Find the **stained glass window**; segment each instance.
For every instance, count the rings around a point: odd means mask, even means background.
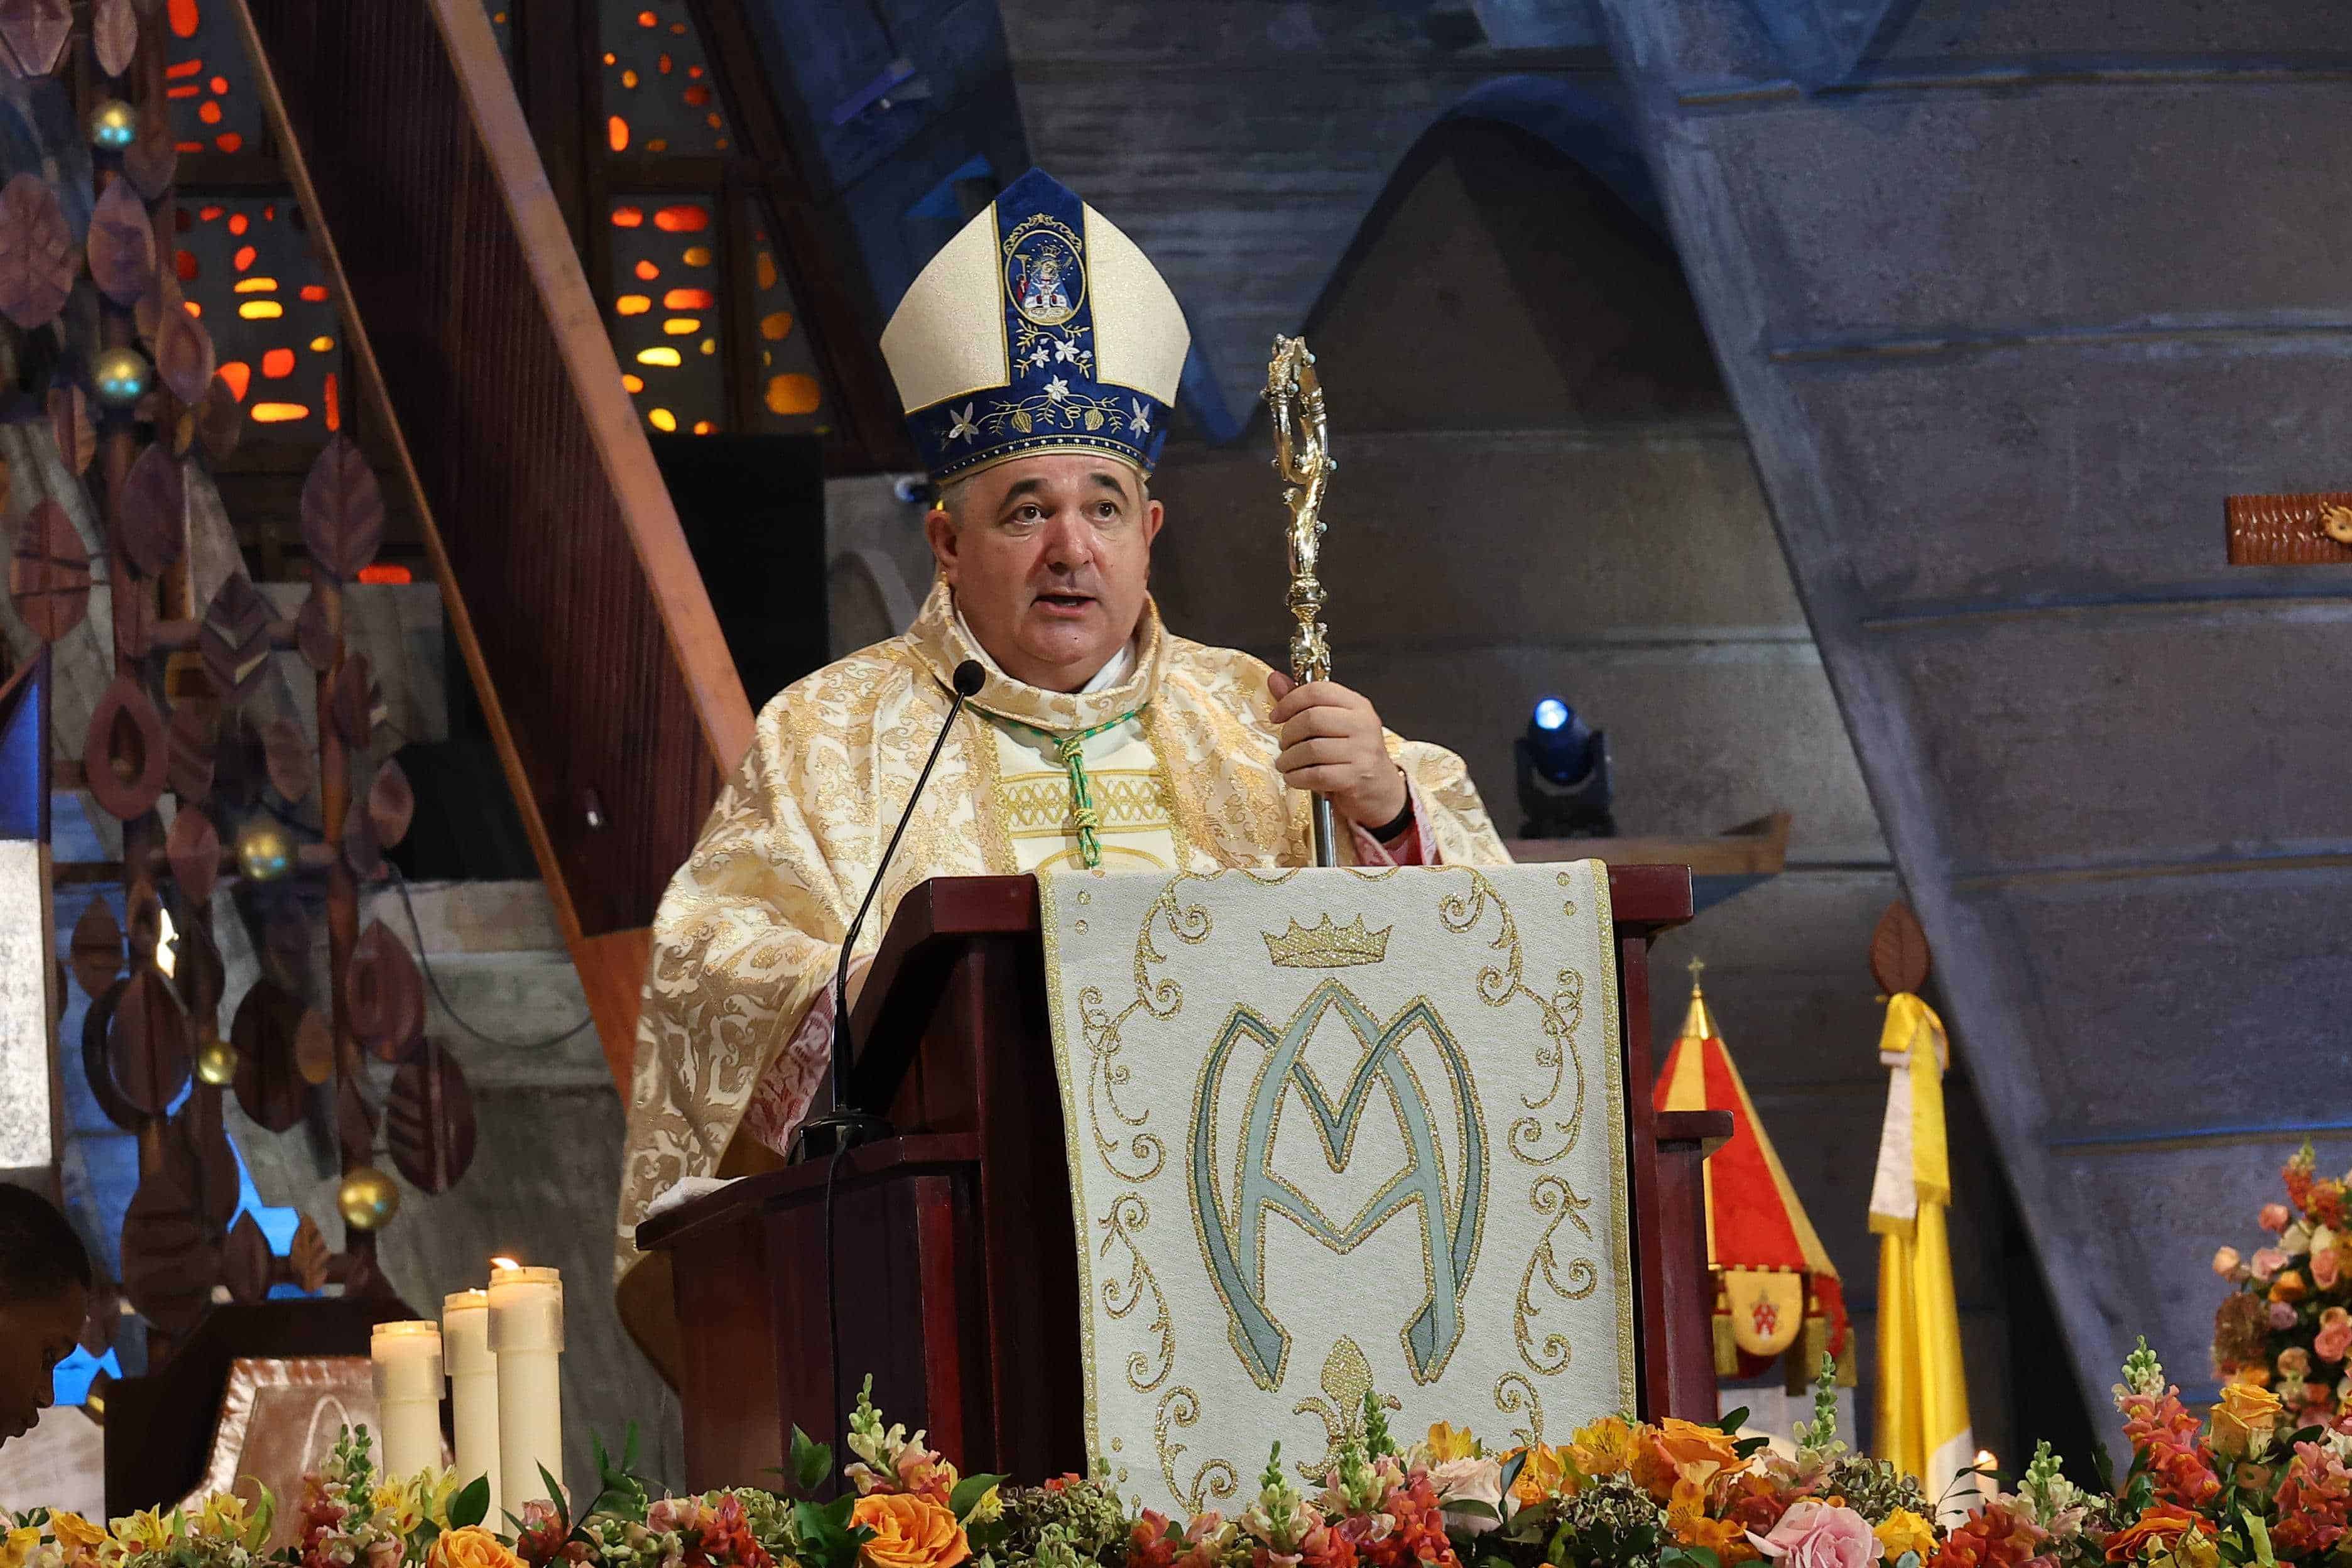
[[[743,223],[753,247],[754,324],[759,370],[760,405],[755,427],[766,433],[824,433],[827,427],[815,358],[806,325],[800,318],[782,277],[776,255],[752,203],[746,203]]]
[[[647,195],[614,198],[609,210],[610,259],[614,289],[613,337],[627,385],[648,425],[658,431],[708,434],[728,427],[727,359],[720,342],[726,332],[725,271],[714,203],[705,199]]]
[[[730,147],[729,130],[715,95],[705,52],[683,0],[599,0],[602,54],[602,104],[609,151],[656,155],[722,153]]]
[[[219,374],[252,423],[270,426],[272,436],[323,440],[341,425],[344,376],[340,326],[326,279],[314,261],[293,205],[280,198],[188,196],[177,209],[176,272],[190,305],[204,321],[215,342]]]
[[[234,26],[232,9],[224,0],[168,0],[165,15],[168,26],[166,84],[173,128],[180,152],[232,153],[259,150],[264,136],[263,113],[245,50]]]

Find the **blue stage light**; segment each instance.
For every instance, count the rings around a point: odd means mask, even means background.
[[[1534,724],[1540,730],[1556,731],[1567,726],[1573,718],[1572,710],[1562,701],[1555,697],[1546,697],[1538,701],[1534,711]]]

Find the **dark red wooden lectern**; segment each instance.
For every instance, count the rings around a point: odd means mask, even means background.
[[[863,1373],[872,1373],[877,1402],[970,1471],[1004,1472],[1030,1480],[1085,1467],[1075,1243],[1058,1092],[1049,1040],[1035,882],[1020,878],[934,879],[903,900],[879,950],[856,1011],[859,1103],[887,1103],[900,1137],[850,1152],[834,1171],[834,1247],[824,1244],[827,1164],[820,1161],[740,1182],[640,1226],[639,1247],[673,1254],[688,1489],[752,1483],[784,1463],[793,1424],[822,1438],[835,1430]],[[1687,868],[1664,866],[1612,868],[1633,1209],[1641,1414],[1716,1417],[1700,1162],[1731,1130],[1724,1112],[1654,1113],[1647,958],[1651,938],[1693,913]],[[839,1346],[832,1344],[827,1294],[839,1268]]]

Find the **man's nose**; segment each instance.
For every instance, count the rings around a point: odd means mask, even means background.
[[[1045,537],[1045,562],[1051,570],[1069,573],[1092,563],[1092,539],[1082,520],[1065,514],[1056,514],[1048,521]]]

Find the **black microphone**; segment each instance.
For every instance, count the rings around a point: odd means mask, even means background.
[[[881,1116],[850,1106],[845,1100],[853,1041],[845,986],[853,949],[887,868],[947,740],[968,699],[979,692],[987,677],[981,662],[968,659],[957,666],[952,678],[953,702],[869,883],[864,898],[844,938],[834,986],[835,1007],[832,1049],[833,1109],[823,1116],[804,1121],[795,1135],[798,1161],[869,1142],[889,1136],[892,1129]]]

